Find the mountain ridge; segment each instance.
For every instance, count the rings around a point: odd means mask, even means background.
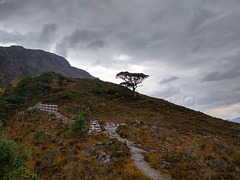
[[[70,64],[65,58],[50,52],[42,51],[44,50],[27,49],[21,46],[16,46],[4,47],[0,46],[0,88],[4,88],[9,83],[15,79],[19,80],[29,75],[33,76],[38,75],[44,72],[50,71],[54,71],[54,72],[63,74],[65,76],[75,78],[81,78],[79,77],[88,78],[95,78],[84,70],[73,67]]]

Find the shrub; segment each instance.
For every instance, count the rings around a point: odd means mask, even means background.
[[[96,80],[94,84],[94,85],[93,89],[94,93],[98,94],[102,94],[103,93],[103,89],[101,87],[101,81],[100,80]]]
[[[20,96],[14,95],[10,96],[9,96],[5,98],[6,101],[10,103],[15,103],[22,102],[24,98]]]
[[[25,122],[24,127],[29,133],[30,128],[33,124],[34,123],[26,123]]]
[[[72,110],[72,108],[71,107],[67,107],[67,111],[71,112]]]
[[[72,131],[74,135],[80,136],[85,132],[86,128],[85,120],[82,114],[80,114],[78,118],[75,122],[72,123],[71,128]]]
[[[47,72],[43,73],[39,76],[34,77],[38,79],[37,80],[50,85],[52,82],[52,81],[55,77],[60,75],[59,73],[58,75],[54,72]]]
[[[36,139],[38,143],[50,142],[51,141],[53,136],[55,135],[48,133],[47,134],[47,130],[37,130],[34,132],[30,134],[33,135],[35,139]]]
[[[59,80],[59,85],[60,83],[61,87],[63,86],[63,82],[65,79],[65,78],[61,73],[57,75]]]
[[[87,95],[88,94],[87,90],[83,89],[82,89],[79,94],[81,95],[79,96],[83,95]]]
[[[58,94],[57,94],[53,97],[53,101],[60,101],[61,100],[61,96]]]
[[[93,108],[94,106],[92,101],[89,101],[88,104],[89,110],[92,111],[93,111]]]
[[[41,160],[46,160],[47,161],[45,165],[47,166],[48,165],[52,166],[54,162],[54,160],[57,154],[57,150],[54,148],[49,148],[45,151],[47,152],[41,157]]]
[[[0,179],[22,179],[26,179],[28,178],[23,178],[29,174],[28,179],[35,179],[36,179],[36,175],[33,175],[27,172],[27,171],[24,167],[26,162],[28,159],[30,155],[30,151],[27,150],[23,148],[19,148],[14,141],[6,139],[2,131],[3,122],[0,122]],[[18,178],[13,178],[16,176]]]
[[[83,116],[86,120],[90,117],[91,113],[90,109],[88,108],[87,108],[81,112],[80,115],[82,114]]]
[[[71,125],[71,130],[73,134],[74,135],[78,136],[82,136],[86,131],[86,121],[89,117],[91,113],[88,107],[87,109],[86,109],[79,114],[78,119],[74,121]]]
[[[43,94],[44,90],[49,88],[50,86],[49,84],[45,83],[45,81],[42,82],[38,77],[33,77],[29,76],[27,77],[18,83],[14,90],[14,94],[16,94],[18,96],[22,97],[22,100],[23,98],[25,102],[28,102],[35,98],[41,97]]]
[[[5,179],[23,180],[37,180],[37,175],[29,172],[28,171],[25,167],[20,167],[18,170],[9,174],[8,178]]]
[[[118,87],[116,86],[111,86],[113,87],[108,87],[106,91],[107,94],[116,94],[118,90]]]
[[[69,99],[72,93],[72,91],[65,91],[63,95],[62,96],[63,99]]]

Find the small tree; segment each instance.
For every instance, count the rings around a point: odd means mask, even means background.
[[[0,120],[0,178],[1,180],[14,179],[22,179],[33,180],[37,179],[37,176],[28,172],[25,167],[26,162],[28,159],[30,155],[30,151],[23,149],[23,147],[18,147],[14,141],[10,140],[9,140],[4,136],[2,128],[3,124]]]
[[[90,108],[86,108],[86,109],[82,111],[79,115],[77,120],[74,121],[71,125],[71,129],[73,134],[77,136],[82,136],[86,131],[86,121],[89,117],[91,113],[89,109]]]
[[[149,77],[149,75],[146,75],[142,73],[131,73],[127,71],[123,72],[121,72],[116,75],[116,78],[119,78],[124,80],[125,82],[120,83],[120,85],[125,86],[131,89],[132,89],[134,99],[135,97],[136,99],[136,88],[137,88],[139,84],[141,84],[143,80]]]

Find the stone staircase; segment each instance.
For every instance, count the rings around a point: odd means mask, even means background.
[[[102,132],[102,130],[99,123],[98,124],[98,120],[92,120],[94,121],[90,121],[90,125],[88,133],[89,135],[93,135],[98,134]]]

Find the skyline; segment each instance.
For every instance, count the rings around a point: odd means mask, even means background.
[[[224,119],[232,119],[240,116],[240,31],[240,26],[238,22],[240,17],[240,4],[238,0],[199,0],[191,1],[135,0],[124,1],[110,0],[95,0],[45,1],[38,2],[31,0],[0,0],[0,46],[19,45],[32,49],[41,49],[55,53],[64,57],[69,61],[71,65],[88,71],[92,75],[102,80],[117,83],[121,81],[115,78],[119,71],[142,72],[151,76],[143,81],[143,86],[136,89],[141,93],[151,96],[168,100],[168,101]]]

